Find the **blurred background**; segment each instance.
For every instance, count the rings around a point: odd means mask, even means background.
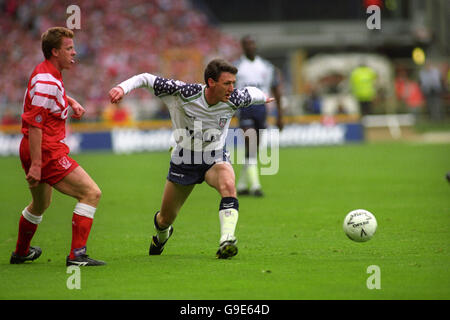
[[[0,71],[0,135],[19,133],[24,92],[30,75],[34,67],[43,60],[40,44],[40,36],[48,27],[65,26],[70,14],[66,12],[68,6],[75,4],[81,9],[81,28],[75,31],[76,67],[63,73],[66,90],[86,108],[87,113],[82,121],[71,120],[73,132],[78,132],[125,127],[145,129],[169,127],[168,112],[159,100],[145,90],[135,90],[117,107],[108,103],[108,92],[113,86],[135,74],[147,72],[188,82],[203,82],[203,68],[210,59],[220,57],[233,61],[241,56],[240,37],[250,35],[256,39],[258,54],[276,65],[282,80],[283,107],[286,123],[313,123],[331,125],[342,122],[359,122],[366,128],[386,128],[389,137],[397,138],[406,132],[401,128],[422,124],[448,129],[450,110],[450,0],[319,0],[313,1],[279,0],[147,0],[97,0],[93,1],[21,0],[0,0]],[[371,83],[361,83],[360,72],[371,73]],[[380,9],[379,14],[366,9],[375,4]],[[270,115],[275,116],[275,105],[269,105]]]

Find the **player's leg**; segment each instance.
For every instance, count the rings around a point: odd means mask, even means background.
[[[258,152],[260,136],[260,132],[254,128],[248,128],[244,130],[245,140],[245,155],[246,157],[244,167],[242,168],[241,179],[246,179],[247,187],[246,191],[242,192],[242,188],[239,180],[237,187],[240,195],[245,195],[250,194],[256,196],[263,196],[258,172]]]
[[[158,255],[162,253],[165,244],[171,235],[173,231],[172,225],[176,218],[180,209],[192,191],[195,185],[181,185],[168,180],[166,180],[160,211],[157,212],[154,217],[154,224],[156,232],[156,235],[152,237],[152,241],[149,252],[150,255]]]
[[[35,260],[40,256],[42,251],[39,247],[30,247],[30,244],[39,224],[42,220],[42,215],[49,206],[51,201],[52,191],[51,186],[46,183],[39,183],[36,187],[30,188],[30,190],[32,197],[32,201],[22,212],[19,222],[19,228],[18,237],[16,245],[16,249],[13,253],[11,257],[10,263],[15,264]]]
[[[235,178],[234,171],[232,165],[228,162],[220,162],[215,164],[205,173],[205,180],[209,185],[217,190],[222,197],[236,197]]]
[[[237,241],[235,235],[235,231],[238,219],[239,204],[236,197],[235,178],[233,169],[230,163],[227,162],[215,163],[206,173],[205,178],[206,182],[217,190],[221,196],[221,201],[219,207],[219,215],[221,234],[219,245],[219,249],[216,254],[218,258],[228,258],[236,255],[238,250],[236,245]]]
[[[73,213],[72,220],[72,237],[71,250],[67,260],[67,264],[84,265],[102,265],[104,262],[91,259],[86,254],[86,245],[92,225],[97,206],[101,196],[101,192],[98,186],[85,170],[82,167],[78,166],[53,186],[57,190],[62,193],[70,196],[78,200]]]
[[[101,191],[96,183],[82,167],[79,166],[71,172],[60,181],[53,185],[54,188],[60,192],[70,196],[77,199],[79,203],[83,203],[96,208],[98,204],[101,197]]]
[[[249,129],[254,128],[254,120],[252,114],[253,106],[247,107],[249,108],[239,110],[238,114],[239,120],[239,127],[243,130],[244,138],[245,157],[245,161],[241,168],[236,188],[237,188],[237,195],[250,195],[249,188],[249,179],[248,175],[249,161]]]
[[[256,133],[256,146],[252,149],[255,149],[255,152],[250,152],[249,157],[249,162],[250,164],[248,169],[248,173],[250,184],[250,194],[257,197],[262,197],[263,195],[262,188],[259,175],[258,160],[258,155],[262,133],[262,129],[258,129]]]
[[[245,159],[245,161],[241,168],[238,181],[236,186],[238,195],[250,195],[249,188],[248,170],[249,164],[248,158],[249,150],[249,138],[247,134],[249,129],[243,128],[244,137]]]
[[[258,165],[258,154],[260,146],[263,130],[267,129],[267,113],[265,105],[257,105],[253,116],[254,121],[255,139],[249,141],[249,145],[248,160],[249,164],[248,171],[248,175],[250,187],[250,194],[257,197],[263,197],[262,187],[260,181]]]
[[[258,170],[258,153],[261,130],[267,128],[266,119],[266,114],[267,114],[265,105],[255,105],[246,109],[244,113],[241,113],[240,126],[244,130],[245,146],[245,163],[241,170],[241,171],[237,186],[238,195],[246,195],[250,194],[258,197],[263,196]]]
[[[175,220],[179,211],[186,200],[194,188],[195,185],[187,185],[187,186],[175,183],[171,181],[166,180],[161,206],[159,213],[156,218],[157,222],[160,227],[166,228],[172,224]]]

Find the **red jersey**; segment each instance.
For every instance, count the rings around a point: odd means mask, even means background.
[[[42,129],[42,147],[43,155],[49,156],[54,159],[62,154],[67,154],[69,150],[66,144],[62,141],[65,137],[65,124],[69,109],[61,73],[50,61],[46,60],[35,67],[30,78],[24,100],[24,111],[22,115],[22,132],[26,140],[28,137],[28,129],[30,125],[37,127]]]

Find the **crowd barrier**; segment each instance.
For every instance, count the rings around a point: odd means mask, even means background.
[[[131,127],[117,127],[113,125],[87,124],[71,124],[65,142],[70,148],[72,153],[103,151],[117,153],[125,153],[159,151],[167,151],[174,143],[170,121],[149,121],[137,123]],[[335,117],[331,118],[317,117],[306,117],[289,117],[282,131],[278,132],[275,126],[270,124],[267,132],[276,134],[266,134],[267,143],[272,146],[287,147],[326,145],[338,145],[364,141],[364,128],[359,118],[355,117]],[[0,156],[18,155],[18,151],[21,138],[20,127],[9,127],[0,131]],[[236,126],[236,121],[232,121],[227,139],[227,144],[238,143],[241,132]],[[272,118],[269,123],[274,123]]]

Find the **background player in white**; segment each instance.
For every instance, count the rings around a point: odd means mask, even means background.
[[[260,131],[267,128],[267,111],[266,104],[256,104],[244,109],[240,109],[237,114],[239,119],[239,125],[247,134],[245,137],[245,149],[246,159],[241,171],[237,186],[238,195],[244,195],[263,196],[262,190],[259,177],[257,162],[257,155],[262,135]],[[252,86],[257,87],[267,95],[273,94],[276,102],[277,110],[277,125],[280,130],[283,128],[282,116],[281,93],[280,77],[277,69],[268,61],[256,55],[256,41],[250,36],[244,36],[241,40],[242,49],[244,54],[240,58],[235,64],[239,71],[236,80],[236,87],[240,88],[248,86]],[[256,146],[250,146],[254,141],[248,138],[248,130],[256,130]]]
[[[221,235],[216,256],[221,259],[231,257],[237,254],[237,241],[234,234],[238,218],[238,201],[236,197],[235,180],[234,172],[224,148],[225,141],[230,121],[236,110],[253,104],[273,101],[273,97],[268,99],[260,89],[249,87],[238,90],[234,88],[238,69],[223,59],[215,59],[210,62],[205,69],[204,76],[205,84],[186,84],[182,82],[163,78],[147,73],[134,76],[111,89],[109,93],[112,103],[117,103],[124,95],[137,88],[146,88],[162,99],[169,109],[177,143],[177,146],[172,153],[169,172],[165,186],[160,210],[155,214],[154,219],[156,234],[152,239],[149,255],[160,255],[173,231],[173,224],[179,211],[196,184],[205,181],[219,192],[221,199],[219,210],[219,217],[221,228]]]

